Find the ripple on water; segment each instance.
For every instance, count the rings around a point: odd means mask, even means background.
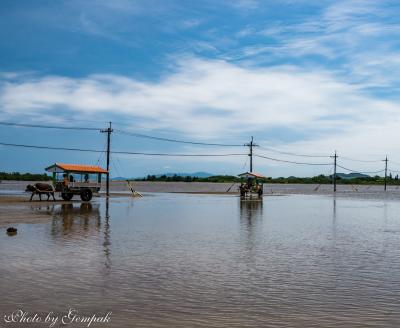
[[[90,204],[56,205],[50,209],[32,209],[50,217],[49,223],[18,226],[18,235],[11,238],[4,233],[0,234],[0,273],[2,277],[0,307],[5,314],[20,306],[29,311],[51,311],[64,313],[71,305],[83,313],[114,311],[110,326],[162,327],[167,326],[184,327],[396,327],[400,322],[400,265],[398,259],[400,240],[398,212],[400,208],[398,203],[310,196],[265,197],[263,202],[242,202],[236,197],[161,194],[143,199],[119,198],[108,203],[102,198]]]

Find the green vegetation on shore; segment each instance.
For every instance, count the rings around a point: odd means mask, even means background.
[[[163,175],[148,175],[147,177],[134,179],[136,181],[151,181],[174,182],[200,182],[223,183],[232,183],[241,181],[240,177],[229,175],[218,175],[207,177],[198,177],[174,175],[173,176]],[[260,179],[263,183],[296,184],[332,184],[332,175],[319,175],[312,177],[284,177]],[[348,174],[338,173],[337,178],[337,184],[377,184],[375,185],[384,184],[384,177],[376,176],[371,177],[366,175]],[[13,172],[12,173],[0,172],[0,180],[33,181],[47,181],[51,180],[51,177],[45,174],[37,174]],[[397,175],[393,178],[391,174],[387,177],[387,185],[400,185],[400,180]]]
[[[172,176],[160,175],[162,176],[149,175],[144,178],[134,179],[137,181],[151,181],[174,182],[213,182],[228,183],[239,182],[242,180],[236,176],[226,175],[219,175],[202,178],[187,176],[182,176],[176,175]],[[332,175],[320,175],[312,177],[283,177],[259,179],[265,183],[278,183],[282,184],[286,183],[297,184],[332,184]],[[337,179],[337,184],[384,184],[384,177],[376,176],[371,177],[366,175],[354,176],[350,175],[338,174]],[[394,177],[390,174],[387,178],[387,184],[394,185],[400,185],[400,181],[398,176]]]
[[[14,172],[10,173],[4,172],[0,172],[0,180],[6,180],[27,181],[48,181],[52,178],[45,174],[38,174],[24,173]]]
[[[194,177],[190,176],[172,175],[174,176],[162,175],[158,176],[154,175],[149,175],[147,176],[148,177],[135,179],[137,181],[152,181],[175,182],[233,182],[240,181],[239,177],[228,175],[219,175],[207,177]]]

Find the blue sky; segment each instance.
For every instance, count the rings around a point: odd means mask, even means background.
[[[389,155],[391,169],[400,170],[397,141],[399,121],[400,31],[400,4],[396,1],[259,1],[255,0],[228,1],[1,1],[0,6],[0,121],[102,127],[110,120],[117,129],[163,137],[196,141],[243,144],[252,136],[265,148],[256,150],[260,154],[280,159],[314,163],[331,162],[330,158],[308,158],[285,155],[267,149],[306,154],[330,155],[337,149],[343,166],[362,171],[374,171],[384,168],[379,160]],[[222,158],[162,158],[120,155],[112,155],[112,175],[139,176],[164,172],[184,172],[205,171],[221,174],[238,174],[249,164],[246,156]],[[0,141],[26,144],[104,149],[106,135],[95,132],[65,131],[2,127],[0,131]],[[9,148],[0,146],[0,170],[42,172],[44,167],[53,162],[104,164],[104,159],[95,154]],[[181,153],[211,153],[246,152],[244,148],[201,147],[160,142],[113,133],[112,148],[116,150]],[[331,166],[307,166],[286,164],[255,158],[255,169],[269,176],[330,174]],[[346,157],[378,161],[369,163],[349,161]]]

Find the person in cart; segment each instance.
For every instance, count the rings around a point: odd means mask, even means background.
[[[65,200],[68,201],[72,199],[74,195],[80,195],[80,198],[84,201],[91,201],[93,194],[98,194],[101,187],[101,178],[102,174],[108,174],[108,171],[98,166],[86,165],[56,163],[46,168],[46,171],[53,173],[53,183],[56,192],[59,192],[61,197]],[[58,179],[59,175],[62,175],[62,180]],[[95,179],[90,179],[91,175]]]

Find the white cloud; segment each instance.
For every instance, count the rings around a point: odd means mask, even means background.
[[[388,136],[394,140],[400,118],[399,106],[393,102],[377,99],[367,95],[357,86],[340,81],[326,71],[305,71],[292,67],[258,68],[245,68],[222,61],[193,59],[184,59],[173,73],[156,82],[144,82],[118,75],[93,75],[83,78],[69,78],[57,76],[31,77],[5,81],[1,84],[0,103],[1,109],[8,118],[26,117],[27,113],[35,113],[40,120],[63,117],[77,113],[85,117],[111,117],[120,115],[137,128],[175,131],[190,138],[213,139],[222,137],[245,140],[253,133],[260,135],[271,129],[286,129],[289,134],[295,131],[308,137],[298,137],[296,142],[279,144],[280,149],[299,149],[303,152],[324,152],[336,149],[349,153],[371,151],[377,153],[395,151],[394,146],[389,147],[386,143]]]

